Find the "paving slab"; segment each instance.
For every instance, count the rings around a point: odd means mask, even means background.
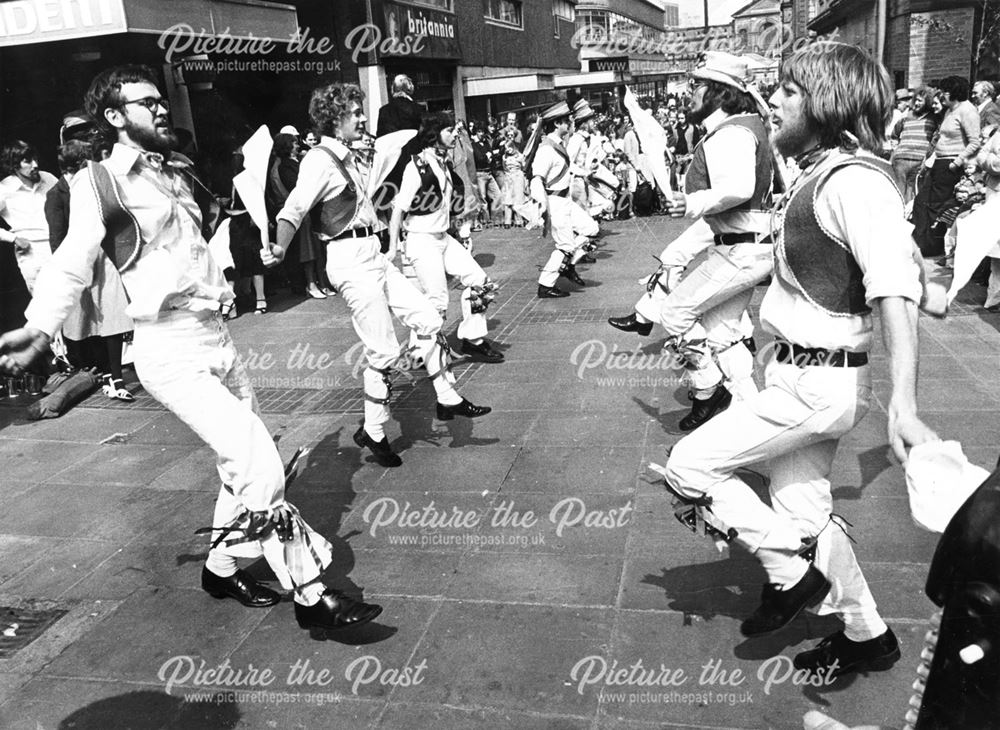
[[[224,658],[238,647],[244,638],[273,611],[291,607],[285,606],[249,611],[232,600],[215,600],[197,588],[169,590],[151,587],[135,592],[102,621],[47,665],[40,673],[51,678],[87,678],[156,684],[161,682],[158,676],[162,665],[175,657],[207,656]]]

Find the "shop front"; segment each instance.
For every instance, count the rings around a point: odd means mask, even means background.
[[[457,71],[461,58],[461,48],[457,21],[450,3],[444,2],[438,7],[385,0],[372,0],[372,28],[366,35],[359,33],[357,40],[369,55],[370,64],[359,67],[359,77],[366,96],[366,109],[370,129],[376,129],[378,109],[391,97],[391,84],[394,76],[404,74],[412,78],[415,86],[414,99],[431,111],[456,109],[461,101],[461,87]]]

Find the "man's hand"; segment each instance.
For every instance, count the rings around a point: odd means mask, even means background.
[[[32,247],[31,242],[27,240],[20,237],[16,237],[13,242],[14,247],[16,251],[25,252],[29,251]]]
[[[49,336],[42,331],[32,328],[19,328],[0,336],[0,372],[13,375],[18,375],[31,365],[34,361],[48,352]]]
[[[686,196],[682,193],[674,191],[671,198],[668,198],[667,203],[667,213],[672,217],[683,217],[686,212]]]
[[[267,244],[269,245],[261,250],[261,260],[265,267],[272,268],[281,263],[285,256],[286,252],[283,248],[275,244]]]
[[[900,411],[894,402],[890,401],[888,409],[888,438],[893,451],[901,463],[905,465],[909,449],[922,443],[941,440],[937,434],[917,417],[916,413],[909,411]]]
[[[672,267],[667,267],[664,275],[668,292],[672,292],[680,282],[685,270],[685,268],[681,266],[670,266]]]
[[[294,519],[289,509],[284,504],[276,507],[272,510],[271,520],[275,526],[275,530],[280,542],[291,542],[294,538]]]

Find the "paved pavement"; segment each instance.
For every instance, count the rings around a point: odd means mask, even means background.
[[[243,315],[231,327],[258,386],[262,409],[286,459],[301,444],[313,449],[290,495],[311,524],[334,541],[331,583],[386,607],[377,624],[350,634],[311,635],[295,626],[290,599],[264,611],[212,599],[197,587],[207,545],[193,531],[208,524],[217,488],[212,455],[190,432],[144,394],[132,405],[111,403],[98,394],[57,421],[26,422],[20,400],[0,407],[0,658],[0,728],[560,728],[796,728],[804,711],[817,707],[848,722],[901,726],[931,605],[921,591],[936,539],[911,525],[901,469],[886,456],[884,406],[889,389],[884,353],[876,350],[876,394],[880,403],[843,442],[834,467],[836,510],[852,523],[858,552],[882,611],[903,644],[904,657],[893,670],[818,687],[798,685],[789,670],[790,657],[837,627],[827,618],[802,618],[775,638],[743,641],[737,625],[756,605],[763,574],[754,559],[738,551],[721,555],[675,522],[663,490],[644,467],[678,439],[677,423],[688,402],[674,372],[660,367],[657,342],[626,336],[603,323],[608,314],[627,312],[660,247],[681,226],[665,218],[609,224],[599,262],[582,273],[591,285],[562,300],[535,300],[535,277],[548,247],[533,234],[499,229],[476,235],[477,258],[504,288],[490,313],[491,327],[508,360],[502,365],[458,365],[462,393],[495,411],[481,420],[434,421],[432,391],[425,379],[398,385],[389,437],[405,461],[402,469],[380,469],[350,441],[361,414],[356,341],[342,300],[274,300],[267,316]],[[999,317],[980,313],[971,304],[983,291],[969,288],[949,321],[922,320],[920,402],[928,421],[983,466],[994,464],[1000,428]],[[253,571],[274,580],[263,561]]]

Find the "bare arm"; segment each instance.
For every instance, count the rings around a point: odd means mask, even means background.
[[[906,461],[907,449],[925,442],[939,439],[934,431],[921,421],[917,415],[916,394],[917,372],[917,308],[913,303],[901,297],[886,297],[878,300],[881,317],[883,338],[889,357],[892,386],[892,392],[888,406],[888,436],[890,445],[902,464]]]

